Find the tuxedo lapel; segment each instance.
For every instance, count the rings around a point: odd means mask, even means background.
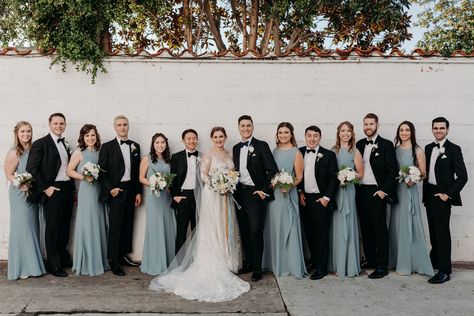
[[[116,140],[114,140],[113,143],[114,143],[113,148],[114,152],[113,156],[122,158],[118,160],[120,164],[120,170],[118,170],[122,176],[125,170],[125,163],[124,159],[119,142]]]
[[[238,171],[240,170],[240,143],[238,144],[236,144],[233,149],[233,153],[235,169]]]

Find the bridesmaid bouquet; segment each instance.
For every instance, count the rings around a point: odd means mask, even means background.
[[[232,169],[222,169],[218,168],[210,171],[209,176],[209,186],[216,192],[222,195],[225,195],[229,193],[234,193],[236,189],[238,182],[239,176],[239,172]]]
[[[175,174],[167,173],[157,172],[152,175],[151,175],[149,179],[150,183],[150,189],[153,194],[157,197],[159,197],[162,190],[166,188],[171,186],[173,180],[176,175]]]
[[[337,177],[340,183],[341,187],[345,189],[348,185],[353,184],[357,184],[359,183],[359,179],[357,177],[358,175],[356,171],[349,167],[343,166],[341,166],[341,168],[338,173]]]
[[[81,174],[85,177],[85,180],[91,184],[95,180],[97,180],[99,176],[99,171],[105,171],[101,169],[99,165],[91,162],[88,162],[82,166],[80,172],[81,170]]]
[[[25,192],[26,196],[32,195],[31,194],[30,188],[32,187],[32,182],[34,181],[33,176],[29,173],[28,172],[18,173],[15,172],[13,181],[12,182],[13,186],[18,189],[24,192]]]
[[[421,171],[415,166],[404,166],[400,168],[399,175],[397,178],[399,181],[399,183],[405,183],[409,186],[417,183],[421,181],[422,179]]]
[[[293,174],[288,172],[283,169],[280,172],[275,175],[271,182],[271,183],[274,188],[279,188],[288,191],[292,188],[296,178]]]

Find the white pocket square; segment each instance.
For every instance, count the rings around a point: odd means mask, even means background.
[[[446,157],[448,156],[444,155],[440,158],[443,159],[448,158]]]
[[[379,156],[379,153],[375,153],[375,156]]]

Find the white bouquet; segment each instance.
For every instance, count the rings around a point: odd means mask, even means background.
[[[235,192],[238,183],[239,177],[239,172],[232,169],[215,168],[215,169],[210,170],[209,175],[209,186],[216,192],[222,195]]]
[[[342,188],[344,188],[348,185],[351,184],[355,184],[359,183],[359,179],[357,177],[358,175],[356,171],[349,167],[343,166],[341,166],[341,170],[338,171],[337,177],[339,181]]]
[[[32,175],[28,172],[18,173],[14,172],[14,178],[12,182],[13,186],[18,189],[24,192],[25,192],[26,196],[29,196],[31,193],[29,189],[30,189],[34,180]]]
[[[80,172],[81,170],[81,173],[84,177],[87,182],[92,183],[93,181],[98,179],[100,170],[101,171],[103,171],[98,164],[92,163],[93,162],[88,162],[82,166]]]
[[[271,183],[274,188],[279,188],[288,191],[292,188],[296,178],[293,174],[288,172],[283,169],[280,172],[275,175],[271,182]]]
[[[421,172],[418,167],[414,166],[402,166],[399,172],[399,176],[396,178],[398,179],[400,183],[406,183],[407,185],[411,185],[419,182],[423,179],[422,178]]]
[[[152,175],[151,175],[149,179],[150,183],[150,189],[153,194],[157,197],[159,197],[162,190],[163,190],[168,187],[170,187],[174,177],[177,175],[169,173],[167,173],[157,172]]]

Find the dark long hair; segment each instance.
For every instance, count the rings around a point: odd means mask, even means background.
[[[416,140],[416,134],[415,127],[413,123],[409,121],[404,121],[399,124],[399,125],[397,129],[396,135],[394,139],[394,145],[395,147],[399,146],[402,142],[402,141],[399,135],[401,126],[403,125],[407,125],[409,127],[411,135],[410,134],[410,139],[412,146],[412,154],[415,165],[416,166],[418,166],[418,162],[416,154],[416,151],[419,146]]]
[[[152,163],[156,163],[158,158],[154,147],[154,143],[158,137],[162,137],[165,141],[166,147],[163,153],[163,158],[166,163],[170,163],[170,158],[171,156],[169,147],[168,138],[162,133],[157,133],[152,136],[152,138],[150,148],[150,154],[152,162]]]
[[[294,134],[294,128],[292,124],[288,122],[282,122],[278,125],[276,135],[276,145],[279,146],[281,145],[280,141],[278,139],[278,133],[279,129],[285,127],[289,129],[290,130],[291,138],[290,143],[291,141],[292,145],[296,147],[297,145]]]
[[[81,128],[78,140],[78,146],[81,151],[84,151],[87,147],[87,146],[84,140],[85,135],[89,133],[92,130],[94,130],[96,134],[96,143],[94,144],[94,148],[97,152],[100,148],[101,144],[100,136],[95,125],[91,124],[86,124]]]

